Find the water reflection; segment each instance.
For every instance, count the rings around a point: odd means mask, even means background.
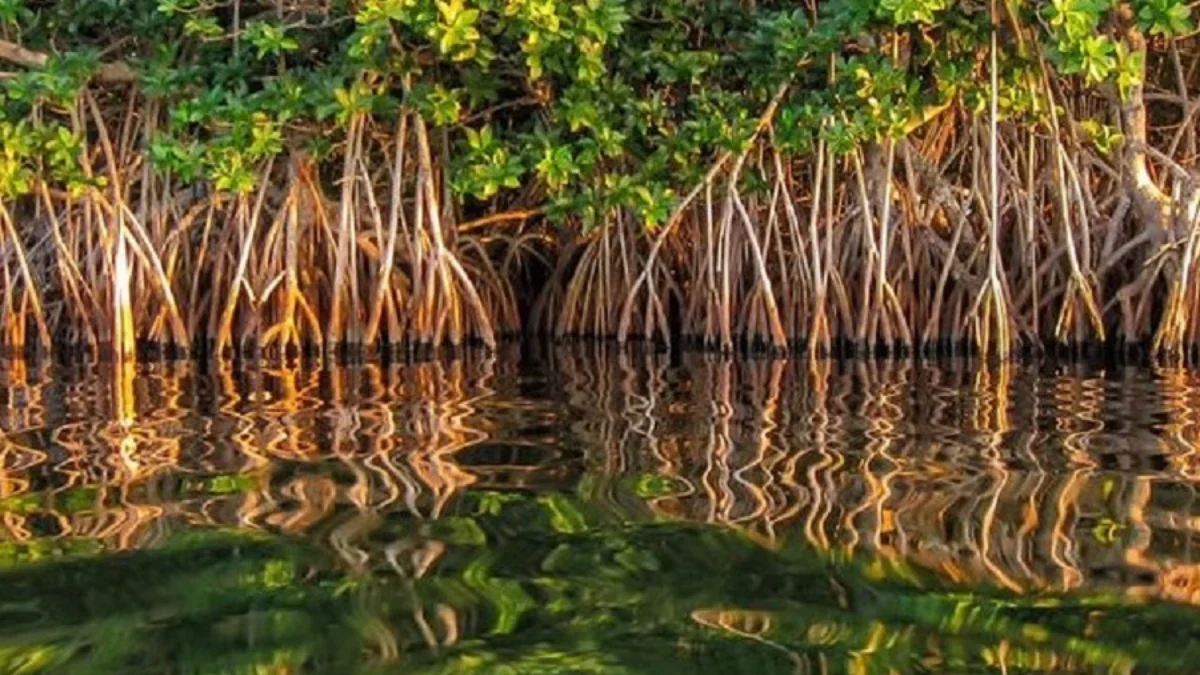
[[[692,672],[710,669],[756,672],[1134,672],[1137,667],[1186,673],[1200,648],[1192,605],[1200,604],[1200,567],[1192,543],[1198,530],[1196,373],[1180,370],[939,366],[879,362],[840,364],[616,353],[597,347],[465,356],[458,360],[321,370],[301,364],[248,367],[151,364],[129,371],[10,362],[0,372],[0,584],[11,591],[0,604],[0,673],[149,672],[359,673],[399,662],[437,672],[512,667],[517,672]]]

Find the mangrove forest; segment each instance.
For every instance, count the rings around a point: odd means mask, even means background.
[[[961,347],[998,358],[1047,344],[1134,346],[1177,358],[1200,346],[1200,95],[1200,34],[1185,0],[0,0],[0,344],[13,353],[65,346],[79,353],[133,358],[138,347],[216,354],[375,353],[473,343],[493,347],[503,336],[529,334],[828,354],[839,349],[900,353]]]

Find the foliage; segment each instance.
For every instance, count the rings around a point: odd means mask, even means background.
[[[981,4],[935,0],[832,0],[814,17],[791,3],[677,0],[369,0],[359,3],[241,3],[242,25],[235,25],[227,3],[195,0],[72,1],[38,4],[7,0],[0,7],[0,21],[15,26],[25,44],[59,53],[41,70],[24,73],[3,83],[0,130],[5,139],[0,188],[8,198],[28,192],[37,179],[81,189],[87,185],[68,139],[78,131],[66,115],[100,61],[99,51],[118,44],[138,71],[144,93],[161,104],[165,122],[145,149],[154,166],[185,181],[208,180],[217,191],[253,190],[255,169],[274,156],[332,133],[361,113],[384,123],[406,103],[446,132],[452,148],[450,185],[467,201],[547,200],[562,217],[626,208],[639,213],[650,227],[663,220],[675,195],[696,180],[707,156],[742,145],[771,91],[787,78],[797,80],[779,115],[781,144],[791,152],[809,152],[817,135],[843,154],[872,139],[909,134],[927,109],[953,101],[977,107],[983,102],[989,17]],[[1060,74],[1089,86],[1128,89],[1139,79],[1145,58],[1116,26],[1122,6],[1131,5],[1137,29],[1150,36],[1178,36],[1193,29],[1185,0],[1048,0],[1036,2],[1002,2],[1024,33],[1012,36],[1010,22],[1000,19],[1005,40],[1027,45],[1001,54],[1004,114],[1034,121],[1045,111],[1028,88],[1031,61],[1040,51]],[[542,189],[524,190],[531,180]]]

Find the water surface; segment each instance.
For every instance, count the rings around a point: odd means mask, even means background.
[[[1200,539],[1199,372],[1140,368],[809,363],[639,354],[558,348],[405,365],[344,367],[149,364],[135,370],[8,362],[0,375],[0,673],[59,674],[690,673],[1192,673],[1200,659]]]

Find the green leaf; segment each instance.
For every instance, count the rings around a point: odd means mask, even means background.
[[[254,47],[257,57],[261,59],[270,56],[275,56],[294,51],[299,48],[298,42],[287,35],[285,29],[277,25],[263,21],[250,21],[245,28],[245,40]]]
[[[424,115],[436,125],[448,125],[457,121],[461,115],[460,90],[450,90],[439,83],[427,91],[429,92],[420,103]]]
[[[1150,35],[1172,37],[1187,34],[1193,30],[1190,5],[1184,0],[1142,0],[1138,15],[1139,26]]]
[[[1117,130],[1096,120],[1089,119],[1081,121],[1080,125],[1086,134],[1088,138],[1102,155],[1110,155],[1115,148],[1124,142],[1124,136]]]
[[[1140,51],[1131,52],[1123,41],[1116,44],[1117,62],[1117,85],[1122,100],[1128,100],[1134,87],[1141,85],[1145,68],[1145,53]]]
[[[880,0],[880,11],[887,17],[891,19],[898,25],[915,23],[930,24],[934,23],[936,14],[946,9],[950,5],[950,0]]]
[[[188,19],[184,26],[184,31],[185,35],[194,36],[204,38],[214,38],[224,35],[224,29],[220,26],[215,17],[209,16],[193,17]]]
[[[541,159],[534,165],[538,175],[552,191],[562,190],[571,178],[579,174],[579,168],[576,162],[570,146],[566,145],[557,145],[544,148]]]
[[[25,19],[28,15],[28,11],[24,6],[22,0],[0,0],[0,25],[16,25],[20,19]]]

